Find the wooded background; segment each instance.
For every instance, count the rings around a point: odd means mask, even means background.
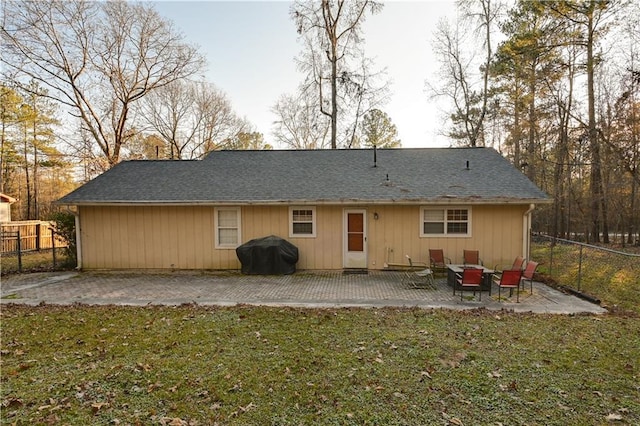
[[[269,137],[256,131],[249,118],[239,118],[224,92],[212,83],[197,78],[204,65],[203,55],[153,9],[153,3],[113,2],[29,2],[8,0],[3,3],[0,111],[0,191],[20,200],[13,207],[13,219],[47,219],[57,208],[51,202],[124,159],[199,159],[211,150],[230,149],[402,147],[395,126],[383,107],[393,89],[383,71],[374,69],[362,46],[362,24],[368,15],[385,12],[382,3],[368,0],[294,1],[289,9],[303,46],[296,62],[304,76],[296,93],[284,94],[274,101],[273,111],[278,118]],[[539,207],[534,214],[534,231],[596,243],[636,244],[640,237],[639,165],[640,161],[640,3],[631,1],[528,1],[466,0],[457,2],[458,17],[453,21],[443,19],[433,31],[431,46],[441,68],[437,77],[425,75],[429,96],[446,102],[448,110],[441,129],[453,146],[486,146],[495,148],[554,199],[553,205]]]

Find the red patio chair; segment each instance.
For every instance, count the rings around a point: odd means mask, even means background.
[[[466,265],[483,265],[482,261],[479,257],[479,251],[477,250],[463,250],[463,263]]]
[[[498,286],[499,292],[499,296],[498,300],[500,300],[501,294],[501,288],[510,288],[510,298],[512,295],[513,289],[516,288],[517,290],[517,301],[519,304],[519,299],[520,283],[522,275],[522,271],[519,269],[514,269],[512,270],[505,270],[500,274],[494,274],[493,278],[493,282]]]
[[[539,263],[533,261],[529,261],[526,266],[522,274],[521,280],[522,284],[522,288],[524,289],[525,281],[529,279],[530,285],[530,291],[532,295],[533,281],[533,277],[536,270],[539,264]]]
[[[463,300],[463,292],[465,288],[472,289],[475,297],[476,289],[481,294],[479,299],[481,302],[483,275],[483,269],[477,268],[464,268],[461,278],[457,278],[457,283],[460,287],[461,301]],[[454,287],[454,296],[455,294],[455,285]]]
[[[447,264],[451,264],[451,259],[444,256],[442,249],[429,249],[430,264],[430,268],[434,273],[437,271],[444,273],[448,272],[447,271]]]
[[[512,270],[522,270],[522,269],[524,262],[524,258],[521,256],[517,256],[509,269]],[[501,271],[507,269],[505,268],[500,268],[497,264],[494,268],[495,271]]]

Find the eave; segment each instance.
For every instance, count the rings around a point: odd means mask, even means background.
[[[107,201],[89,200],[73,202],[57,202],[63,206],[121,206],[212,206],[236,206],[240,205],[259,206],[307,205],[419,205],[505,205],[551,204],[554,200],[538,198],[487,198],[446,196],[432,199],[386,199],[382,200],[370,199],[349,199],[329,200],[325,199],[283,200],[193,200],[151,200],[147,201],[139,200],[134,201],[126,200],[113,200]]]

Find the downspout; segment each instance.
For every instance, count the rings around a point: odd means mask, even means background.
[[[524,212],[523,217],[523,251],[522,249],[523,256],[526,260],[530,260],[530,247],[531,225],[531,221],[532,213],[535,208],[535,204],[530,204],[528,210]]]
[[[76,251],[77,249],[76,256],[77,264],[76,269],[81,271],[82,267],[82,248],[80,226],[80,219],[79,212],[72,210],[68,205],[65,210],[74,216],[75,223],[76,241]]]

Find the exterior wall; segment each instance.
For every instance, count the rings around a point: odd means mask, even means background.
[[[0,222],[10,222],[11,220],[11,212],[10,208],[11,204],[9,203],[4,202],[0,202]]]
[[[428,249],[443,249],[445,256],[450,258],[453,263],[462,263],[463,249],[478,250],[485,266],[490,267],[497,265],[510,265],[515,257],[522,254],[523,242],[523,215],[529,207],[524,205],[473,205],[472,210],[472,232],[470,237],[420,237],[420,206],[385,206],[369,208],[369,243],[371,248],[369,256],[369,269],[381,269],[384,262],[395,263],[407,263],[405,255],[410,255],[415,262],[429,263]],[[378,212],[378,220],[373,219],[373,212]]]
[[[214,249],[214,206],[147,206],[97,207],[79,207],[83,269],[239,269],[240,265],[234,249]],[[497,264],[510,264],[515,256],[522,254],[522,236],[523,214],[529,206],[472,206],[472,236],[463,238],[420,237],[420,206],[394,206],[390,205],[354,206],[348,208],[363,208],[367,210],[367,228],[368,268],[383,269],[385,262],[406,263],[405,255],[409,254],[415,261],[428,262],[428,248],[442,248],[455,264],[462,262],[462,249],[477,249],[486,266],[492,267]],[[270,235],[275,235],[286,239],[298,247],[300,255],[297,269],[341,269],[343,265],[343,206],[330,206],[316,205],[316,238],[289,238],[289,206],[243,206],[241,213],[241,227],[242,242]]]

